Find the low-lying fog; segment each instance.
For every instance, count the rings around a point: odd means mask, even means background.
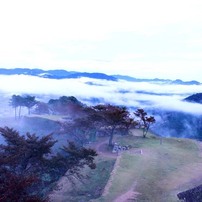
[[[9,105],[9,100],[13,94],[22,95],[27,94],[36,96],[36,100],[47,102],[52,98],[56,99],[62,96],[74,96],[80,101],[89,105],[94,105],[100,103],[108,103],[118,105],[123,105],[133,110],[138,107],[144,108],[145,110],[154,115],[157,121],[155,125],[153,125],[152,129],[156,134],[165,136],[188,137],[202,139],[202,105],[181,101],[185,98],[193,94],[202,92],[202,85],[171,85],[160,83],[136,82],[129,82],[121,80],[117,81],[111,81],[85,78],[75,79],[63,79],[59,80],[55,79],[50,79],[21,75],[15,75],[13,76],[0,76],[1,107],[0,108],[0,117],[14,116],[14,110]],[[23,113],[27,114],[26,109]]]
[[[74,79],[63,79],[59,80],[42,78],[22,75],[6,76],[0,75],[0,90],[4,96],[8,97],[14,94],[20,94],[18,95],[27,94],[36,95],[37,99],[47,101],[51,98],[56,98],[63,95],[70,96],[74,96],[80,100],[88,104],[92,104],[92,101],[98,100],[102,102],[123,105],[130,107],[157,108],[180,111],[201,115],[202,113],[202,105],[184,102],[181,100],[186,97],[195,93],[202,92],[202,85],[171,85],[159,83],[133,82],[129,82],[121,80],[117,81],[112,81],[93,79],[86,78]]]

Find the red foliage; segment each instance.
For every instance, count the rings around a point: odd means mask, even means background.
[[[29,192],[30,187],[37,182],[38,179],[34,176],[29,176],[17,175],[8,171],[4,170],[1,170],[0,185],[0,202],[43,202],[48,201],[42,199],[36,195],[30,195]]]

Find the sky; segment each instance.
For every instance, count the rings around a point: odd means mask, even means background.
[[[53,69],[65,69],[71,71],[101,72],[109,74],[117,74],[128,75],[140,78],[164,78],[202,81],[202,0],[171,0],[167,1],[157,0],[76,0],[17,0],[8,0],[0,2],[0,68],[13,68],[17,67],[30,68]]]

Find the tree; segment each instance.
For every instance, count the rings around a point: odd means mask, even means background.
[[[7,199],[4,201],[19,201],[19,199],[22,201],[43,201],[40,194],[42,182],[41,177],[43,174],[46,167],[47,155],[51,154],[51,149],[56,141],[52,139],[52,135],[48,135],[41,138],[38,137],[34,134],[32,135],[27,132],[26,136],[21,136],[18,132],[11,128],[5,127],[0,129],[0,133],[4,138],[6,144],[0,144],[0,169],[1,173],[0,184],[0,188],[1,196]]]
[[[0,202],[20,202],[18,201],[27,202],[48,202],[48,200],[47,199],[43,199],[35,194],[29,194],[29,189],[37,182],[37,178],[34,176],[24,176],[15,174],[9,171],[4,169],[5,170],[0,170],[1,173],[0,178]]]
[[[139,125],[138,121],[137,121],[130,117],[129,117],[127,118],[126,118],[122,125],[121,127],[120,125],[120,131],[123,131],[122,134],[123,135],[129,134],[130,129],[134,129],[135,128]]]
[[[52,136],[51,134],[44,136],[40,138],[34,134],[26,133],[26,136],[21,136],[18,131],[15,130],[11,128],[5,127],[4,128],[0,127],[0,134],[4,137],[6,144],[2,145],[1,143],[0,148],[1,153],[0,158],[0,162],[3,162],[5,166],[8,166],[10,170],[14,171],[14,170],[19,174],[23,174],[28,173],[33,171],[37,174],[39,167],[42,168],[46,159],[46,156],[51,153],[51,149],[52,147],[57,141],[53,140]]]
[[[88,142],[93,140],[96,136],[96,132],[100,126],[101,124],[101,118],[98,114],[93,107],[85,107],[80,111],[79,112],[79,118],[72,119],[71,121],[66,121],[58,122],[60,125],[61,126],[60,133],[69,135],[76,143],[81,145],[82,146]]]
[[[78,114],[82,109],[83,108],[83,104],[74,97],[72,96],[66,97],[68,96],[62,96],[58,99],[50,99],[48,103],[49,106],[53,113],[58,114],[68,114],[72,116],[74,116]]]
[[[27,107],[28,109],[28,114],[30,114],[30,109],[38,102],[35,100],[35,96],[29,96],[31,95],[23,96],[23,97],[19,95],[13,95],[11,99],[10,98],[10,103],[9,103],[15,110],[15,120],[17,117],[17,109],[19,106],[19,111],[18,115],[19,119],[21,115],[21,110],[22,106]]]
[[[49,107],[47,103],[41,102],[38,101],[36,104],[35,113],[38,114],[49,114]]]
[[[9,105],[10,104],[15,110],[15,120],[17,117],[17,107],[19,106],[17,100],[17,96],[16,95],[12,95],[12,99],[11,97]]]
[[[61,127],[61,132],[59,133],[65,134],[71,137],[72,140],[78,144],[82,146],[89,141],[89,136],[91,126],[92,126],[88,120],[79,118],[81,119],[76,119],[71,122],[59,122],[59,123]]]
[[[127,122],[128,124],[130,114],[126,108],[126,107],[115,106],[111,105],[98,105],[93,108],[100,114],[102,122],[104,129],[108,131],[109,137],[109,146],[113,146],[113,138],[116,130],[117,130],[122,127],[124,127]]]
[[[5,127],[4,128],[0,127],[0,134],[5,138],[5,144],[0,144],[0,201],[28,201],[37,201],[37,197],[43,202],[42,198],[50,189],[50,184],[55,182],[66,173],[69,173],[68,177],[73,175],[81,177],[80,172],[83,167],[88,166],[93,170],[96,166],[94,162],[94,158],[97,154],[94,150],[85,148],[78,146],[73,143],[69,143],[67,146],[63,146],[60,152],[52,152],[52,148],[56,142],[51,135],[47,135],[40,138],[34,134],[26,133],[26,136],[21,136],[18,131],[11,128]],[[13,195],[9,196],[12,190],[13,189]],[[13,188],[16,184],[15,190]]]
[[[23,98],[19,95],[12,95],[12,99],[11,97],[9,104],[15,109],[15,120],[17,117],[17,109],[19,106],[19,111],[18,115],[19,119],[21,115],[21,108],[23,105]]]
[[[27,106],[28,112],[29,116],[31,112],[32,111],[30,111],[33,106],[36,105],[37,101],[35,100],[35,96],[32,96],[28,95],[24,97],[23,98],[23,104],[26,108]]]
[[[89,119],[85,118],[76,118],[78,119],[73,119],[75,120],[71,123],[66,123],[65,126],[63,122],[63,131],[65,131],[65,133],[70,134],[72,139],[78,144],[82,146],[89,142],[92,136],[95,136],[96,130],[95,125],[94,127],[94,122],[91,122]]]
[[[145,138],[151,125],[151,124],[155,123],[155,118],[153,116],[149,116],[148,118],[146,111],[145,113],[144,109],[137,109],[135,113],[134,111],[135,117],[136,115],[139,119],[139,125],[143,130],[143,137]]]
[[[87,166],[92,169],[94,169],[96,168],[96,164],[94,163],[94,159],[97,155],[96,151],[92,149],[88,149],[84,147],[78,147],[74,142],[70,142],[69,141],[68,146],[63,146],[62,149],[63,153],[63,157],[67,160],[63,161],[66,162],[66,171],[67,169],[66,175],[69,179],[70,178],[73,176],[79,178],[77,179],[81,179],[83,176],[80,171],[86,166]]]

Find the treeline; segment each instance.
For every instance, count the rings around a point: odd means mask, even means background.
[[[107,104],[102,104],[94,106],[88,106],[84,104],[78,100],[73,96],[62,96],[57,99],[50,99],[48,103],[36,101],[34,96],[29,95],[24,97],[17,95],[13,95],[10,102],[16,111],[17,106],[19,109],[23,106],[26,106],[30,114],[30,110],[34,105],[33,113],[42,115],[43,114],[52,114],[63,115],[71,118],[66,121],[58,122],[62,128],[58,133],[69,134],[74,141],[83,145],[87,142],[94,138],[98,134],[104,134],[109,136],[109,146],[113,146],[113,140],[114,134],[127,134],[131,128],[141,128],[143,132],[143,137],[146,137],[148,131],[151,125],[155,122],[155,118],[152,116],[148,116],[146,112],[142,109],[138,109],[132,113],[124,106],[118,106]]]
[[[22,107],[26,107],[28,110],[28,114],[30,114],[30,110],[33,106],[37,104],[37,101],[35,100],[35,96],[25,95],[27,96],[13,95],[11,99],[10,100],[9,104],[14,108],[15,112],[15,118],[17,118],[17,113],[19,118],[21,115],[21,111]],[[18,113],[17,111],[18,108]]]
[[[61,132],[67,134],[70,132],[71,136],[74,137],[75,141],[81,143],[82,145],[92,139],[99,135],[104,135],[109,137],[108,145],[113,148],[113,141],[114,135],[127,135],[131,129],[137,128],[141,128],[143,132],[143,137],[145,138],[150,127],[155,121],[155,118],[152,116],[148,116],[146,112],[142,109],[137,109],[134,113],[130,113],[126,107],[110,105],[109,103],[104,105],[98,105],[89,107],[85,107],[80,113],[80,116],[70,121],[60,122],[61,126]]]
[[[65,115],[69,114],[73,116],[78,111],[84,106],[84,104],[77,100],[75,97],[71,96],[67,97],[68,96],[62,96],[58,99],[50,99],[47,103],[40,101],[36,100],[36,96],[26,95],[23,96],[19,95],[12,95],[12,97],[9,102],[10,106],[14,107],[15,113],[15,118],[19,117],[20,119],[21,115],[21,111],[22,107],[26,107],[28,110],[28,114],[31,114],[31,110],[32,108],[32,113],[37,114],[56,114]]]

